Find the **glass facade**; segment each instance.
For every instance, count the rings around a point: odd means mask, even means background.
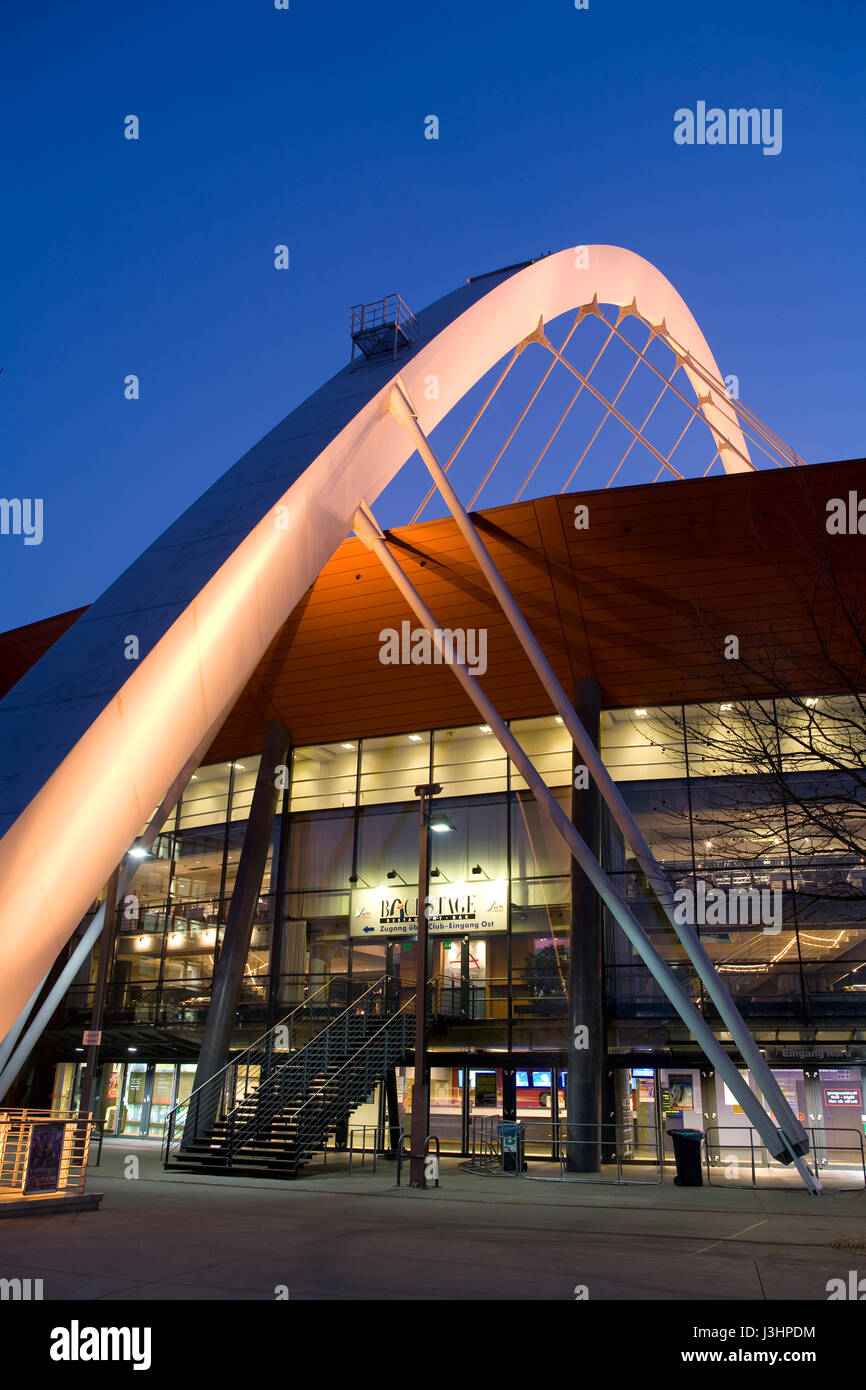
[[[371,920],[371,901],[399,906],[417,893],[419,813],[413,787],[424,781],[443,784],[434,806],[448,833],[431,835],[430,893],[473,898],[479,922],[432,935],[432,972],[435,977],[432,1122],[443,1147],[465,1148],[474,1119],[502,1115],[503,1052],[517,1070],[518,1108],[549,1147],[553,1123],[563,1115],[571,912],[571,862],[565,847],[486,726],[475,725],[297,748],[270,847],[237,1014],[240,1047],[333,976],[375,980],[386,973],[411,986],[417,976],[413,935]],[[600,740],[602,757],[678,895],[707,907],[697,931],[754,1032],[779,1044],[857,1026],[866,984],[866,875],[857,800],[845,785],[844,760],[854,758],[844,701],[810,701],[603,711]],[[155,1135],[194,1074],[194,1060],[174,1063],[159,1055],[160,1029],[182,1034],[193,1060],[210,999],[258,765],[253,756],[199,769],[135,877],[119,912],[104,1026],[139,1025],[154,1030],[151,1054],[102,1066],[100,1104],[112,1133]],[[680,1090],[695,1103],[675,1113],[700,1112],[703,1080],[694,1065],[630,1071],[630,1053],[689,1043],[674,1010],[618,928],[605,921],[605,981],[610,1059],[620,1071],[618,1104],[634,1123],[637,1138]],[[603,865],[695,1002],[718,1029],[719,1020],[652,899],[616,826],[606,817],[603,828]],[[512,730],[567,813],[571,806],[572,747],[559,718],[514,720]],[[829,1106],[862,1129],[859,1069],[851,1081],[826,1082],[833,1102],[797,1092],[798,1111],[823,1116]],[[66,997],[66,1019],[76,1024],[87,1019],[93,987],[80,983]],[[378,1092],[367,1101],[364,1124],[382,1123],[384,1101]],[[73,1061],[58,1068],[58,1095],[73,1093]],[[399,1077],[401,1113],[411,1106],[411,1067]],[[718,1097],[719,1124],[737,1127]],[[846,1058],[839,1032],[838,1072]]]

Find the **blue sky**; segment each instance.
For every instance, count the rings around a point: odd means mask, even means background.
[[[134,5],[5,2],[0,8],[0,101],[4,109],[0,414],[0,494],[44,498],[45,534],[40,547],[0,535],[0,629],[90,602],[226,468],[348,359],[348,306],[397,289],[416,310],[479,272],[575,244],[612,241],[655,261],[688,301],[724,371],[738,374],[742,398],[809,462],[863,455],[861,310],[864,208],[862,86],[866,21],[859,3],[736,0],[723,6],[595,0],[582,12],[569,0],[441,0],[437,5],[400,0],[293,0],[287,13],[266,0]],[[707,105],[783,108],[783,148],[775,158],[754,147],[683,147],[673,141],[674,110]],[[132,112],[141,118],[141,139],[123,139],[123,119]],[[273,270],[275,244],[291,247],[291,271]],[[126,374],[140,376],[141,399],[123,400]],[[440,140],[424,140],[424,116],[439,115]]]

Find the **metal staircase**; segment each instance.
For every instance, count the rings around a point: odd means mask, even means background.
[[[342,1125],[392,1066],[404,1062],[414,1043],[414,999],[393,978],[383,977],[367,988],[337,976],[168,1114],[163,1146],[164,1167],[184,1171],[292,1178]]]

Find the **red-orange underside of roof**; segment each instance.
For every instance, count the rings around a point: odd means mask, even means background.
[[[827,536],[826,501],[866,487],[866,463],[859,461],[542,498],[475,514],[476,524],[511,591],[567,690],[580,675],[597,679],[606,709],[796,692],[842,693],[865,684],[861,648],[852,638],[852,626],[865,616],[863,585],[865,536]],[[268,718],[282,716],[298,745],[471,723],[478,716],[446,666],[382,665],[380,632],[414,619],[379,564],[356,538],[345,540],[270,645],[205,759],[229,758],[258,750]],[[451,518],[390,531],[393,550],[442,627],[487,629],[487,671],[481,682],[506,719],[550,713],[550,704]],[[0,635],[0,697],[9,690],[83,612],[77,609]],[[726,638],[739,639],[740,661],[724,658]],[[588,527],[575,528],[575,507],[588,507]]]

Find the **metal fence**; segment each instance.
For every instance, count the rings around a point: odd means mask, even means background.
[[[704,1163],[708,1185],[712,1186],[766,1188],[786,1188],[791,1186],[793,1169],[772,1157],[752,1126],[709,1126],[704,1135]],[[859,1190],[866,1187],[866,1148],[863,1131],[853,1128],[806,1126],[811,1146],[806,1161],[823,1185],[836,1190]]]
[[[0,1201],[81,1194],[84,1190],[92,1139],[96,1132],[101,1147],[101,1124],[69,1110],[38,1110],[5,1108],[0,1111]]]

